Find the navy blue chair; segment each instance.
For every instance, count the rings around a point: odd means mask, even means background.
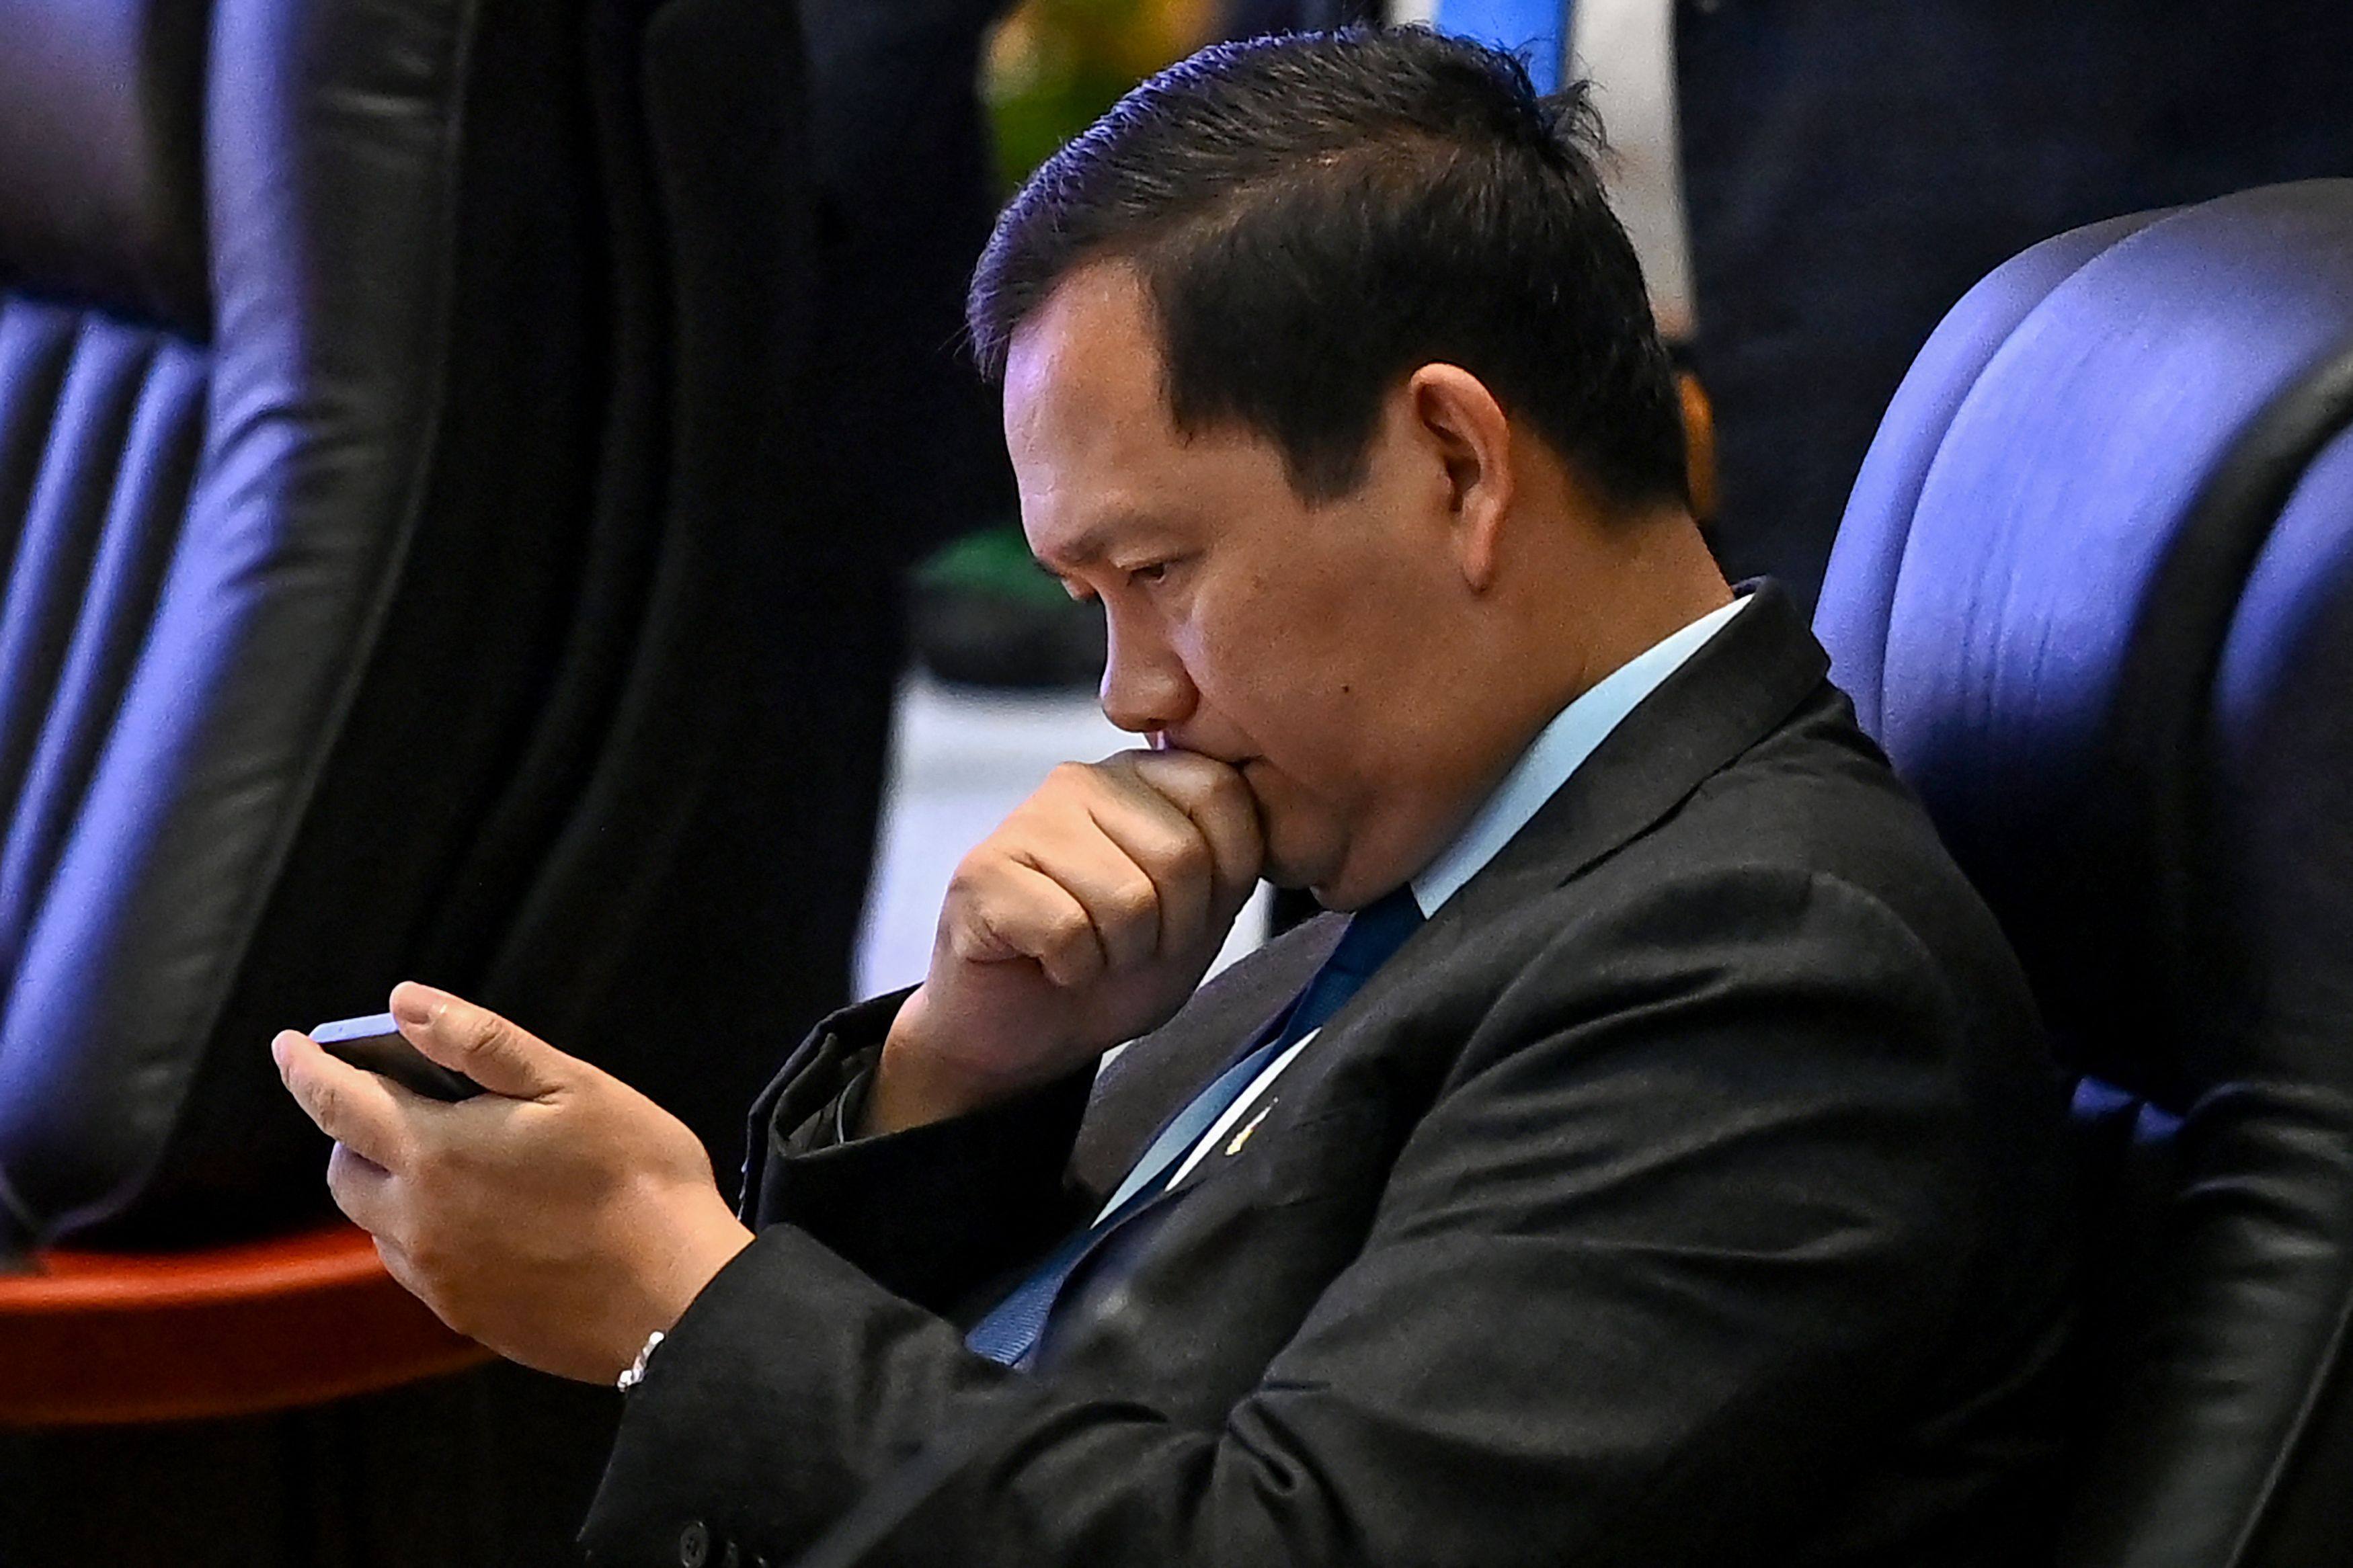
[[[0,0],[0,1255],[58,1245],[164,1248],[284,1232],[323,1210],[320,1139],[280,1089],[264,1047],[277,1028],[371,1009],[403,974],[475,994],[669,1103],[731,1164],[771,1048],[843,993],[873,801],[833,797],[877,767],[894,648],[869,649],[859,628],[889,581],[807,514],[807,315],[814,244],[797,20],[766,0]],[[844,644],[884,671],[871,702],[818,679]]]
[[[611,1395],[480,1361],[385,1274],[367,1237],[332,1217],[322,1180],[326,1144],[281,1090],[265,1047],[276,1028],[373,1009],[403,974],[473,994],[669,1104],[733,1166],[747,1102],[786,1041],[843,997],[898,652],[883,528],[814,494],[812,451],[835,441],[810,382],[818,235],[797,7],[772,0],[0,0],[0,1561],[443,1568],[565,1563],[612,1430]]]
[[[2083,1436],[2060,1560],[2083,1568],[2315,1568],[2353,1555],[2353,181],[2259,189],[2199,205],[2109,221],[2050,240],[1996,272],[1951,311],[1898,392],[1852,497],[1816,622],[1866,725],[1916,788],[2019,946],[2078,1091],[2086,1182]]]

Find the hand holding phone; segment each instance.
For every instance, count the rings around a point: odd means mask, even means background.
[[[344,1215],[374,1237],[387,1271],[452,1328],[528,1366],[583,1380],[612,1383],[657,1330],[668,1331],[718,1271],[754,1238],[717,1188],[707,1151],[691,1128],[625,1083],[465,999],[406,981],[387,999],[394,1016],[339,1020],[306,1035],[284,1029],[271,1039],[270,1054],[292,1099],[339,1148],[327,1159],[326,1185]],[[480,1087],[485,1103],[452,1107],[424,1099],[464,1096]],[[418,1099],[387,1090],[386,1078],[420,1091]],[[372,1086],[356,1072],[381,1074]]]
[[[309,1031],[311,1037],[328,1053],[351,1065],[386,1077],[422,1096],[450,1103],[483,1093],[481,1086],[465,1075],[434,1063],[401,1034],[393,1015],[388,1012],[324,1023]]]

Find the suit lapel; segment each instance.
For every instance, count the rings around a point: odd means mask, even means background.
[[[1114,1189],[1169,1117],[1224,1070],[1248,1041],[1256,1040],[1293,1000],[1335,947],[1346,923],[1345,916],[1328,914],[1308,921],[1211,980],[1173,1022],[1125,1050],[1103,1068],[1074,1147],[1070,1172],[1081,1187],[1099,1196]]]

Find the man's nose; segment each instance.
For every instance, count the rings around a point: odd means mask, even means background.
[[[1148,734],[1175,727],[1189,717],[1198,697],[1182,663],[1163,639],[1132,629],[1123,631],[1114,616],[1108,628],[1106,661],[1099,692],[1101,709],[1112,724],[1133,733]]]

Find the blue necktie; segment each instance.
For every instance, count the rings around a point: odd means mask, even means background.
[[[1573,0],[1440,0],[1433,19],[1437,29],[1523,55],[1538,94],[1549,94],[1559,90],[1568,39]]]
[[[967,1347],[1006,1365],[1020,1364],[1036,1346],[1062,1286],[1095,1247],[1159,1194],[1189,1150],[1278,1056],[1327,1021],[1423,921],[1409,888],[1400,888],[1355,915],[1338,944],[1282,1020],[1163,1127],[1094,1223],[1068,1237],[966,1335]]]

